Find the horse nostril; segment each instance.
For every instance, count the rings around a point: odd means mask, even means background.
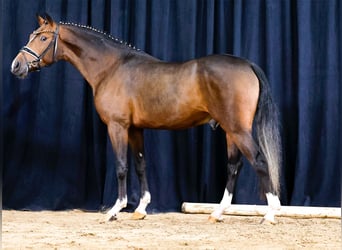
[[[20,63],[21,62],[17,61],[14,66],[14,69],[18,69],[20,67]]]
[[[12,64],[11,68],[11,72],[14,73],[18,72],[20,69],[20,67],[21,65],[19,60],[15,60]]]

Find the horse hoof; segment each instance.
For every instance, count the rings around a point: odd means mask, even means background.
[[[143,220],[146,216],[147,215],[139,212],[134,212],[132,216],[131,217],[132,220]]]
[[[222,218],[218,218],[211,216],[209,216],[208,220],[210,223],[214,223],[223,222],[223,219]]]
[[[268,219],[263,217],[260,222],[260,224],[272,225],[276,225],[277,223],[278,222],[274,219]]]
[[[109,222],[117,220],[117,217],[114,215],[107,215],[106,219],[104,220],[107,222]]]
[[[276,222],[275,217],[275,211],[274,211],[270,210],[272,211],[267,212],[263,218],[260,223],[261,224],[265,223],[266,224],[270,224],[274,225],[278,223]]]

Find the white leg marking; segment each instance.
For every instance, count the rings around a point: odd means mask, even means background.
[[[276,223],[275,218],[276,213],[281,209],[281,205],[278,196],[274,195],[271,193],[266,193],[266,195],[268,206],[268,211],[264,217],[264,221],[265,220],[273,224],[275,224]]]
[[[211,215],[211,217],[213,217],[219,220],[221,220],[221,217],[224,212],[231,204],[232,199],[233,195],[234,194],[229,193],[227,189],[226,188],[222,199],[219,206],[218,207]]]
[[[147,214],[146,212],[146,208],[150,202],[151,200],[151,194],[147,191],[146,191],[143,196],[140,200],[139,206],[136,208],[135,212],[139,212],[138,213],[146,215]]]
[[[116,216],[121,210],[121,209],[126,207],[127,205],[127,195],[123,200],[117,199],[115,204],[107,213],[107,221],[113,219],[113,217],[117,217]]]

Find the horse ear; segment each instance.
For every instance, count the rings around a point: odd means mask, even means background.
[[[47,21],[45,19],[38,14],[36,14],[37,20],[40,26],[41,26]]]
[[[43,18],[42,16],[41,16],[37,14],[36,17],[37,15],[37,19],[40,26],[44,25],[43,24],[47,25],[48,24],[52,24],[54,22],[50,15],[49,15],[45,13]]]
[[[52,24],[54,22],[51,16],[46,13],[45,14],[45,20],[50,24]]]

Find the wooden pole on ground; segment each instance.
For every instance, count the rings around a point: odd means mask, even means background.
[[[341,208],[329,207],[315,207],[293,206],[282,206],[276,215],[282,217],[308,218],[341,218]],[[253,216],[261,216],[265,215],[268,210],[268,206],[262,205],[237,205],[233,204],[223,213],[226,215]],[[209,214],[213,212],[218,205],[219,204],[205,203],[194,203],[184,202],[182,205],[182,213],[200,213]]]

